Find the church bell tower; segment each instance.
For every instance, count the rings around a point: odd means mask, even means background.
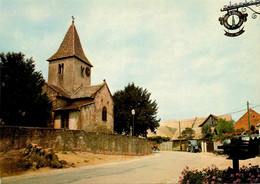
[[[74,22],[74,18],[72,15],[72,23],[67,32],[59,48],[56,53],[51,56],[47,61],[49,61],[49,68],[48,83],[52,84],[61,88],[67,92],[67,93],[72,94],[81,87],[86,87],[91,85],[91,69],[93,66],[89,61],[85,55],[81,45],[80,39],[75,26]]]

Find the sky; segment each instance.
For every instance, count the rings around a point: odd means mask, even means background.
[[[48,64],[47,59],[57,51],[72,21],[71,15],[75,16],[75,25],[79,35],[84,52],[94,67],[92,69],[92,84],[99,84],[106,80],[112,94],[133,82],[137,86],[147,89],[151,94],[151,99],[156,101],[158,105],[158,117],[161,121],[187,119],[197,117],[206,117],[210,114],[219,115],[231,113],[233,119],[237,121],[246,111],[247,100],[256,112],[260,113],[260,15],[255,19],[250,18],[253,12],[247,8],[248,20],[243,24],[245,31],[241,36],[232,38],[225,36],[224,27],[219,23],[218,19],[226,14],[219,10],[230,2],[225,0],[135,0],[65,0],[49,1],[43,0],[0,0],[0,52],[23,52],[27,58],[33,58],[36,63],[36,70],[41,71],[46,81],[48,77]],[[254,9],[260,11],[260,7],[254,7]],[[244,2],[237,0],[230,3]]]

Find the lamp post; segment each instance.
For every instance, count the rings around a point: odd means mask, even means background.
[[[132,135],[134,136],[134,122],[135,110],[133,108],[131,112],[133,116],[133,126],[132,133],[133,131]]]

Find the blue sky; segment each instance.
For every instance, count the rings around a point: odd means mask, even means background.
[[[152,94],[151,98],[157,102],[159,107],[158,117],[164,120],[186,119],[196,117],[205,117],[210,114],[219,115],[245,109],[247,100],[253,106],[260,105],[260,33],[260,16],[255,19],[250,18],[252,13],[248,8],[248,20],[245,24],[245,33],[239,37],[233,38],[224,36],[224,28],[219,23],[218,18],[226,13],[219,10],[230,1],[222,0],[167,0],[163,1],[153,0],[127,0],[123,1],[115,0],[100,0],[96,1],[84,0],[66,1],[20,0],[0,0],[0,51],[5,53],[9,51],[22,52],[28,57],[32,57],[36,62],[36,69],[42,72],[47,81],[48,65],[47,59],[56,52],[62,40],[72,21],[71,16],[75,16],[75,23],[86,56],[94,66],[92,70],[92,84],[99,84],[106,79],[112,93],[123,88],[129,83],[133,82],[137,85],[147,89]],[[233,119],[238,120],[246,111],[232,114]],[[260,108],[256,106],[255,111],[260,112]],[[260,7],[254,8],[260,11]]]

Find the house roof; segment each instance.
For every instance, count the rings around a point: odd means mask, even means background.
[[[95,103],[93,102],[88,102],[90,103],[79,104],[77,105],[75,104],[67,106],[59,107],[55,109],[52,110],[54,111],[59,111],[74,110],[79,110],[81,107],[86,106],[93,104]]]
[[[56,53],[51,56],[47,61],[51,61],[66,58],[71,57],[75,57],[77,58],[91,67],[93,67],[93,66],[89,61],[85,55],[81,45],[80,39],[73,21],[66,34],[59,48]]]
[[[243,128],[247,131],[249,130],[248,125],[248,112],[247,112],[235,123],[234,128],[236,129]],[[249,109],[250,120],[250,124],[255,126],[256,128],[257,129],[258,129],[257,126],[260,122],[260,114],[251,109]]]
[[[204,122],[198,126],[201,127],[205,124],[204,123],[206,123],[209,118],[212,117],[216,119],[220,119],[219,118],[223,119],[227,121],[232,121],[232,116],[230,115],[224,115],[216,116],[212,114],[211,114],[203,121]]]
[[[61,88],[55,85],[51,84],[47,82],[44,83],[53,90],[57,92],[58,94],[58,96],[68,98],[70,98],[70,95]]]
[[[162,126],[166,126],[174,128],[179,129],[179,123],[181,127],[182,130],[184,128],[182,127],[186,127],[184,129],[187,127],[192,128],[196,128],[200,126],[198,125],[200,125],[205,121],[207,117],[195,117],[195,118],[179,120],[167,120],[162,123]]]
[[[156,129],[156,134],[152,132],[150,131],[152,130],[148,130],[147,138],[148,137],[152,137],[156,136],[167,137],[172,138],[175,133],[177,129],[176,129],[169,127],[165,126],[161,126]]]
[[[47,82],[45,82],[46,85],[52,89],[57,92],[59,97],[63,97],[74,100],[72,99],[89,98],[94,98],[94,95],[105,85],[107,85],[105,81],[102,84],[89,86],[85,87],[80,87],[72,94],[70,94],[66,92],[62,88],[55,85],[51,84]]]
[[[106,84],[105,80],[102,84],[89,86],[85,87],[81,87],[77,90],[76,91],[76,92],[71,95],[71,99],[84,98],[88,97],[90,98],[94,98],[94,96],[105,84],[106,86]]]

